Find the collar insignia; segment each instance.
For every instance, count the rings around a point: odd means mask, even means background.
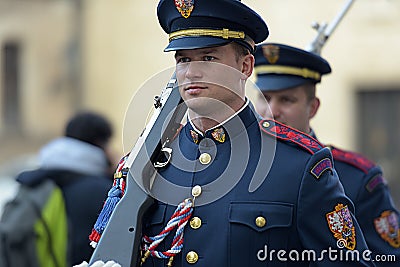
[[[199,136],[197,132],[193,130],[190,130],[190,133],[194,143],[197,144],[198,144],[199,140]]]
[[[223,128],[217,128],[216,130],[215,128],[211,134],[213,138],[217,141],[221,143],[224,143],[225,141],[225,132]]]
[[[175,4],[175,5],[177,9],[184,18],[188,18],[190,15],[194,7],[194,0],[174,0]]]

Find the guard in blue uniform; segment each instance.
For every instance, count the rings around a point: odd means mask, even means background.
[[[315,134],[310,127],[310,120],[317,113],[319,102],[315,95],[316,84],[320,82],[322,75],[330,73],[331,69],[327,61],[317,55],[291,46],[274,43],[266,43],[259,46],[255,55],[255,69],[257,76],[256,83],[261,90],[265,99],[271,104],[270,110],[264,114],[272,114],[277,120],[310,134],[315,138]],[[382,173],[381,168],[360,154],[330,146],[334,161],[334,167],[338,174],[347,196],[352,200],[355,206],[355,215],[362,229],[369,248],[372,252],[372,259],[378,255],[395,255],[397,261],[375,261],[376,266],[398,266],[400,261],[400,243],[399,214],[393,203],[390,193]],[[264,113],[268,107],[263,103],[264,99],[259,99],[255,107],[260,113]]]
[[[244,82],[253,72],[255,44],[264,41],[268,35],[267,25],[257,13],[238,0],[210,0],[194,1],[160,0],[157,13],[161,27],[169,36],[169,43],[165,51],[175,51],[176,71],[181,94],[189,108],[188,122],[169,146],[172,150],[172,158],[167,166],[159,169],[152,188],[152,194],[159,201],[144,217],[142,266],[231,266],[374,266],[366,259],[360,256],[367,248],[363,235],[353,214],[353,204],[345,195],[336,173],[332,167],[332,157],[330,150],[308,135],[272,120],[261,120],[244,94]],[[226,89],[220,81],[208,81],[210,77],[224,79],[229,76],[229,86],[239,87]],[[346,253],[360,251],[358,260],[346,259]],[[236,76],[232,75],[232,69],[236,71]]]

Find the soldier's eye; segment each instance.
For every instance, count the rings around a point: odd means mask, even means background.
[[[215,57],[211,56],[205,56],[204,59],[204,61],[211,61],[215,59]]]
[[[285,97],[280,100],[284,103],[295,103],[296,101],[296,99],[294,98],[289,97]]]
[[[190,59],[187,57],[180,57],[182,58],[177,58],[176,61],[176,63],[185,63],[190,62]]]

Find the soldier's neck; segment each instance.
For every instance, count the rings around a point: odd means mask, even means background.
[[[196,127],[196,129],[204,133],[209,129],[215,127],[220,124],[219,122],[212,119],[207,118],[203,117],[196,117],[198,118],[191,119],[192,124]]]
[[[236,107],[227,108],[229,109],[224,108],[212,114],[202,115],[197,113],[192,110],[189,110],[189,119],[196,129],[204,133],[208,130],[216,127],[223,124],[241,111],[246,107],[248,102],[247,101]]]

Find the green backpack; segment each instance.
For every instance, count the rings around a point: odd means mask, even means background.
[[[34,187],[21,184],[15,197],[5,204],[2,216],[0,222],[0,267],[67,267],[67,247],[68,227],[67,218],[63,195],[61,190],[51,179],[46,179]]]

